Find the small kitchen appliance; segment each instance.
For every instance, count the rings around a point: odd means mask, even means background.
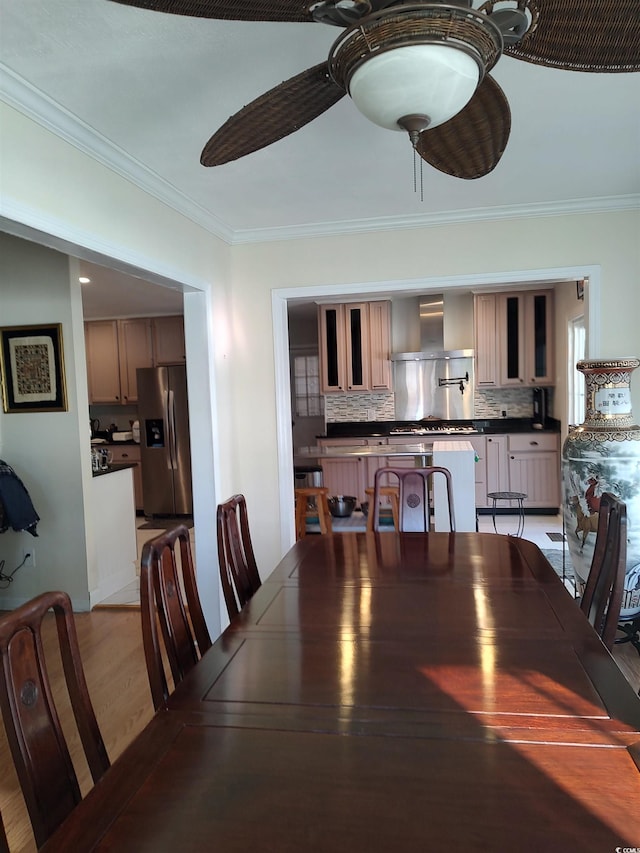
[[[532,427],[535,429],[541,429],[545,428],[548,411],[548,388],[536,387],[533,391],[533,410]]]

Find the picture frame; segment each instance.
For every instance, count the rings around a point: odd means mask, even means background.
[[[584,300],[584,280],[578,280],[576,282],[577,294],[577,298],[579,301]]]
[[[0,370],[2,389],[3,408],[6,413],[60,412],[68,410],[63,351],[62,324],[44,324],[39,325],[0,327]]]

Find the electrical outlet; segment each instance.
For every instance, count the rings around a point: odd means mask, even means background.
[[[35,549],[32,547],[24,547],[22,556],[24,561],[23,566],[24,567],[34,568],[36,564],[35,557]]]
[[[367,410],[367,421],[372,423],[375,419],[375,410],[370,408],[368,409]]]

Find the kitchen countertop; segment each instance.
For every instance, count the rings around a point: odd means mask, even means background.
[[[501,434],[527,432],[560,432],[560,422],[554,419],[547,419],[546,426],[540,430],[533,427],[531,418],[500,418],[498,419],[479,419],[460,421],[451,420],[403,421],[355,422],[335,422],[327,424],[326,434],[316,436],[316,438],[365,438],[415,436],[431,438],[450,435],[461,437],[486,434]],[[437,427],[424,433],[411,431],[411,429],[430,428]],[[440,427],[453,426],[449,432]],[[408,432],[397,432],[404,429]]]
[[[98,477],[107,474],[126,469],[133,468],[137,467],[138,463],[134,462],[128,463],[111,463],[105,470],[92,471],[93,477]]]
[[[140,443],[132,440],[122,441],[113,441],[105,439],[96,440],[92,439],[91,442],[91,446],[96,448],[105,447],[133,446],[140,446]]]

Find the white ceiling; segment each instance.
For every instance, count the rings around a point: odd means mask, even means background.
[[[228,22],[189,18],[131,8],[103,0],[0,0],[3,98],[16,106],[28,99],[31,116],[46,107],[50,127],[58,121],[69,139],[75,133],[85,146],[93,140],[126,172],[229,242],[353,230],[529,212],[611,209],[636,205],[640,188],[640,74],[588,74],[553,70],[503,57],[492,73],[508,96],[512,112],[512,135],[506,151],[494,173],[475,181],[459,181],[424,165],[424,201],[413,191],[413,157],[406,135],[377,128],[361,116],[347,97],[299,131],[261,151],[224,166],[206,169],[198,163],[202,146],[227,117],[273,86],[326,58],[331,43],[343,31],[318,24]]]

